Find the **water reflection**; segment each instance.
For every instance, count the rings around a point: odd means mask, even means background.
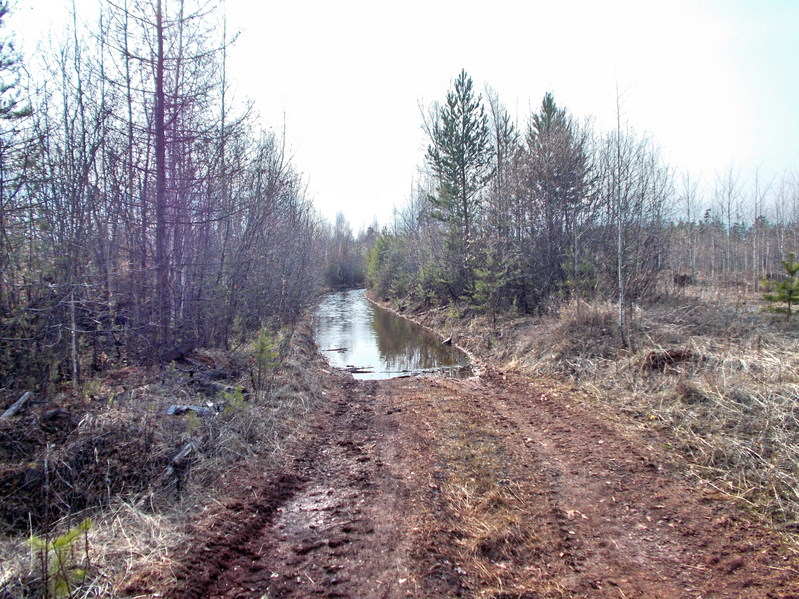
[[[368,379],[383,379],[424,371],[449,369],[455,374],[462,372],[460,366],[468,364],[468,359],[462,352],[450,346],[443,346],[440,339],[413,323],[375,306],[366,299],[363,290],[332,293],[326,297],[316,312],[314,323],[317,343],[332,365],[342,368],[350,367],[369,372],[355,372],[354,377]]]

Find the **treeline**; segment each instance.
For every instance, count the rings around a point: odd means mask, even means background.
[[[74,16],[60,43],[40,52],[26,71],[10,42],[0,46],[0,289],[1,385],[45,386],[62,379],[80,380],[82,369],[119,359],[150,360],[191,344],[225,346],[260,328],[294,320],[314,300],[323,273],[317,256],[324,251],[327,230],[304,194],[304,182],[286,154],[283,136],[262,127],[250,109],[234,102],[225,68],[230,41],[217,8],[201,0],[128,0],[103,3],[96,24],[86,27]],[[8,4],[0,6],[0,20],[7,27]]]
[[[686,175],[679,182],[669,233],[671,242],[670,263],[675,272],[688,276],[695,282],[705,282],[724,285],[758,287],[768,286],[785,275],[782,261],[799,248],[799,173],[791,173],[778,180],[763,181],[756,175],[748,184],[735,170],[731,169],[716,179],[712,194],[703,194],[698,189],[698,185]]]
[[[343,213],[339,212],[336,216],[335,224],[329,227],[324,251],[323,262],[325,266],[324,277],[326,286],[331,289],[350,289],[361,288],[366,285],[365,260],[368,248],[372,247],[377,236],[378,225],[376,221],[365,230],[360,231],[357,236],[354,235],[351,226]]]
[[[367,278],[378,294],[384,297],[412,296],[435,304],[462,299],[487,312],[511,309],[530,314],[548,309],[553,301],[571,297],[612,299],[621,305],[620,319],[624,338],[624,309],[651,292],[668,271],[680,285],[700,280],[756,280],[764,275],[781,272],[780,261],[796,243],[799,196],[796,179],[747,194],[737,177],[730,173],[718,182],[715,197],[708,202],[690,179],[678,179],[651,140],[618,122],[616,129],[603,133],[577,120],[549,94],[519,129],[494,93],[489,92],[487,99],[475,91],[471,78],[462,71],[442,105],[432,105],[424,123],[429,140],[422,175],[408,204],[379,235],[367,256]]]

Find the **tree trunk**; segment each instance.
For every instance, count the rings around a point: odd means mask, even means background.
[[[164,72],[164,46],[162,4],[161,0],[157,0],[156,9],[156,24],[157,44],[154,117],[155,125],[156,207],[156,257],[159,340],[160,347],[164,347],[170,342],[170,328],[169,263],[167,248],[167,210],[168,204],[166,184],[166,150]]]

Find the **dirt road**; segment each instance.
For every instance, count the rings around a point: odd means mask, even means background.
[[[318,597],[343,598],[454,597],[532,598],[547,597],[684,598],[733,597],[799,597],[799,559],[707,485],[680,474],[656,438],[644,439],[613,426],[571,390],[551,383],[490,375],[464,381],[419,378],[374,382],[343,382],[289,449],[289,460],[231,478],[229,498],[196,524],[193,540],[186,548],[172,588],[162,589],[167,597],[251,598]]]

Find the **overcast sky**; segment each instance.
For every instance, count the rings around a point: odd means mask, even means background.
[[[242,32],[231,56],[231,71],[240,97],[253,99],[265,125],[281,130],[284,122],[295,164],[307,177],[309,191],[320,211],[331,220],[341,210],[357,230],[377,217],[383,225],[407,199],[427,144],[421,129],[421,107],[443,99],[460,69],[467,69],[479,91],[490,85],[522,127],[547,90],[578,119],[592,116],[600,129],[615,126],[616,89],[621,93],[623,120],[640,133],[648,133],[662,149],[667,161],[681,171],[687,170],[710,184],[731,165],[751,180],[757,167],[763,177],[799,167],[799,2],[795,0],[668,0],[474,1],[466,0],[284,0],[276,1],[226,0],[229,28]],[[17,21],[33,36],[44,21],[43,13],[64,11],[66,2],[53,0],[17,0]],[[11,19],[9,25],[19,38],[26,36]],[[79,10],[95,0],[76,0]]]

